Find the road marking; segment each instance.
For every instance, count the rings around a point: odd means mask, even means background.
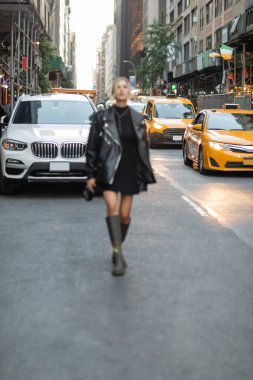
[[[208,216],[207,212],[195,203],[192,201],[186,196],[181,196],[182,199],[186,202],[193,208],[202,216],[204,217]]]
[[[181,196],[185,201],[186,202],[198,212],[201,216],[205,217],[210,216],[215,219],[219,219],[219,215],[212,209],[209,206],[205,205],[201,205],[201,207],[198,205],[197,200],[193,201],[190,199],[191,195],[189,193],[187,197],[186,195]],[[169,175],[164,171],[170,172],[169,168],[165,167],[164,165],[160,165],[159,169],[155,168],[156,173],[171,183],[173,187],[180,191],[182,194],[187,193],[185,189],[180,186],[176,181],[172,179],[170,175]]]
[[[218,214],[212,209],[208,206],[206,205],[202,205],[202,206],[207,212],[210,216],[216,219],[218,218]]]

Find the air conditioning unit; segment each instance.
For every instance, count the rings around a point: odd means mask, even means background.
[[[197,42],[198,40],[198,36],[196,34],[193,39],[194,39],[194,42]]]
[[[198,16],[196,15],[194,15],[192,21],[195,25],[198,21]]]

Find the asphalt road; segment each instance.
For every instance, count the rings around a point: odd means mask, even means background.
[[[110,276],[110,248],[104,221],[104,208],[102,198],[96,198],[91,204],[82,200],[80,185],[35,185],[24,188],[14,197],[0,197],[0,380],[235,380],[253,380],[253,235],[252,231],[253,213],[253,175],[222,175],[200,176],[197,171],[183,166],[179,149],[152,150],[153,163],[159,183],[151,187],[149,192],[136,197],[131,229],[124,250],[129,263],[127,275],[121,279]]]

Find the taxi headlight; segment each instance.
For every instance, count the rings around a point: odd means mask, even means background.
[[[26,149],[27,148],[27,144],[23,142],[18,141],[9,139],[4,139],[2,143],[2,145],[3,149],[7,150],[16,151],[22,151]]]
[[[230,150],[230,147],[229,149],[228,145],[222,143],[214,142],[210,141],[209,144],[210,147],[216,150]]]
[[[164,128],[159,124],[155,123],[154,126],[155,129],[160,130]]]

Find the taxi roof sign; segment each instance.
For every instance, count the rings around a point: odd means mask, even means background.
[[[235,103],[226,103],[225,105],[224,103],[224,108],[227,109],[240,109],[240,105]]]

